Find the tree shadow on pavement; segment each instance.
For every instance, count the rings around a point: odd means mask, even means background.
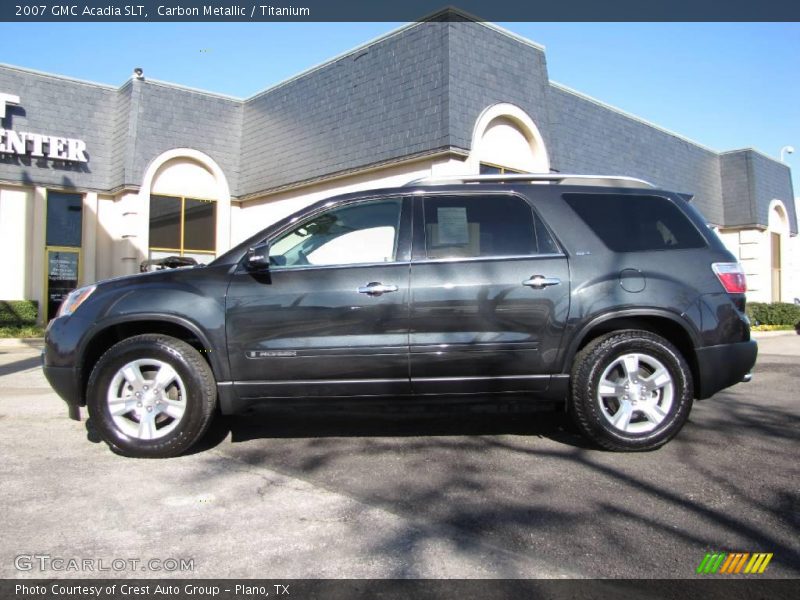
[[[40,356],[35,356],[26,358],[9,363],[0,365],[0,377],[37,368],[41,366],[42,362]]]
[[[217,415],[208,432],[195,448],[195,452],[202,452],[217,446],[230,436],[233,443],[264,439],[377,438],[435,437],[497,435],[508,434],[548,438],[573,447],[586,448],[594,447],[574,429],[571,419],[561,410],[537,410],[512,403],[500,406],[487,404],[453,405],[424,404],[402,405],[402,400],[388,401],[355,410],[351,405],[331,406],[330,402],[322,401],[318,404],[306,404],[301,408],[272,408],[258,410],[246,415],[225,416]]]
[[[724,394],[698,405],[684,431],[664,448],[653,452],[624,454],[593,450],[572,428],[564,413],[480,413],[440,407],[424,412],[417,407],[372,412],[300,411],[266,411],[256,415],[219,419],[197,451],[215,449],[214,454],[246,468],[266,469],[357,500],[364,510],[377,508],[403,517],[404,527],[390,532],[376,532],[364,553],[386,559],[393,577],[431,576],[425,562],[432,545],[446,543],[456,556],[486,561],[486,571],[475,576],[539,577],[549,564],[556,575],[562,567],[594,577],[692,577],[706,551],[774,552],[771,576],[800,576],[800,502],[797,489],[798,415],[791,408],[757,406],[741,401],[736,394]],[[263,486],[253,500],[280,501],[280,486]],[[359,518],[352,516],[352,527],[359,528]]]

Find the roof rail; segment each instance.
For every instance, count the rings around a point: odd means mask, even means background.
[[[570,185],[591,185],[611,187],[631,187],[635,188],[644,187],[655,188],[654,184],[641,179],[625,176],[590,175],[576,174],[546,173],[533,173],[531,174],[501,174],[479,175],[461,175],[429,177],[412,180],[405,186],[426,185],[443,185],[447,184],[493,182],[501,183],[508,182],[537,182]]]

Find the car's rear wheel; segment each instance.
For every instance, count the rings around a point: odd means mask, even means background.
[[[693,382],[691,372],[683,356],[669,341],[653,333],[639,330],[624,330],[603,335],[589,343],[576,356],[571,378],[570,411],[579,429],[594,442],[607,449],[621,451],[639,451],[657,448],[673,438],[684,425],[690,413],[693,400]]]
[[[93,369],[87,388],[87,406],[94,425],[101,436],[115,452],[128,456],[158,458],[175,456],[185,451],[201,437],[210,424],[216,402],[216,390],[213,374],[209,366],[197,350],[185,342],[165,335],[147,334],[129,338],[114,345],[102,356]]]

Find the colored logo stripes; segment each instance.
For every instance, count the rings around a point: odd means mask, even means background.
[[[766,569],[773,556],[773,553],[735,553],[716,552],[712,553],[707,553],[697,568],[696,574],[762,574]]]

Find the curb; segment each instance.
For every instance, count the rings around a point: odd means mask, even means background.
[[[44,338],[2,338],[0,341],[0,348],[35,348],[39,349],[44,347]]]
[[[794,330],[784,330],[782,331],[755,331],[751,332],[751,337],[757,339],[762,338],[766,338],[782,336],[787,336],[791,335],[795,336],[800,335]]]

